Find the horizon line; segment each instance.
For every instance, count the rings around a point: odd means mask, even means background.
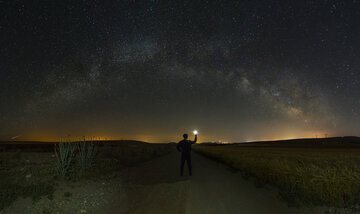
[[[359,136],[354,136],[348,135],[350,136],[343,136],[323,137],[312,137],[296,138],[276,139],[278,140],[273,139],[269,140],[264,140],[244,141],[235,141],[231,142],[225,141],[203,141],[198,143],[221,143],[225,144],[240,143],[245,143],[266,142],[287,141],[296,140],[317,139],[321,139],[342,138],[347,138],[351,137],[356,138],[360,138]],[[50,143],[57,143],[60,141],[55,141],[51,140],[47,141],[48,140],[34,140],[30,139],[18,140],[14,140],[11,139],[7,140],[0,140],[0,143],[7,142],[29,142]],[[102,139],[96,140],[89,140],[91,139],[85,141],[134,141],[148,143],[177,143],[173,141],[152,142],[132,139],[116,139],[106,140]],[[74,140],[70,142],[77,142],[80,140]]]

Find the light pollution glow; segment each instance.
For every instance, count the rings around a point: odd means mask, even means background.
[[[241,140],[233,140],[228,138],[224,138],[213,136],[205,131],[203,131],[202,134],[198,135],[198,143],[207,142],[238,142],[243,142],[266,141],[271,141],[292,139],[303,138],[316,138],[331,137],[335,135],[325,132],[316,132],[312,131],[304,132],[299,132],[281,133],[274,137],[268,136],[264,137],[256,136],[245,138]],[[140,134],[131,136],[129,135],[118,136],[114,135],[113,136],[109,135],[105,136],[95,135],[75,136],[77,135],[65,135],[61,136],[69,139],[75,141],[81,138],[92,139],[101,141],[106,140],[134,140],[152,143],[159,143],[178,142],[182,137],[182,133],[175,133],[172,136],[168,135],[160,136],[142,135]],[[14,141],[18,141],[22,140],[27,141],[52,142],[59,142],[60,136],[51,136],[44,133],[33,135],[29,134],[24,137],[13,139]],[[193,133],[189,131],[189,139],[192,139],[194,137]]]

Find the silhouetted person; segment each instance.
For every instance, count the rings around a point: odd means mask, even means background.
[[[195,135],[195,137],[194,141],[187,140],[188,136],[187,134],[183,134],[183,137],[184,139],[180,141],[177,145],[177,149],[180,153],[181,151],[181,157],[180,172],[181,176],[183,176],[183,172],[185,161],[187,162],[190,177],[192,175],[191,156],[191,145],[196,143],[197,139],[197,135]]]

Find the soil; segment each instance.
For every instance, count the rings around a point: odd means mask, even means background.
[[[53,198],[44,197],[35,203],[28,199],[19,199],[10,206],[1,211],[0,214],[15,213],[91,213],[128,214],[152,213],[159,214],[185,214],[240,213],[245,214],[250,213],[285,214],[318,213],[355,213],[345,210],[322,207],[291,207],[279,198],[276,190],[267,188],[258,188],[251,182],[243,179],[240,173],[228,170],[224,165],[194,153],[192,157],[193,167],[193,174],[190,178],[185,169],[185,175],[181,178],[179,171],[180,154],[176,153],[171,154],[129,167],[125,167],[121,170],[110,175],[80,183],[64,183],[57,186]]]

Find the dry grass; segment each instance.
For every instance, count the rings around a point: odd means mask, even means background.
[[[73,152],[69,152],[64,157],[64,151],[62,154],[59,148],[49,152],[46,144],[46,149],[39,148],[35,150],[26,143],[24,149],[19,146],[22,150],[0,152],[0,211],[21,197],[25,198],[29,197],[36,201],[45,196],[52,199],[52,195],[56,188],[58,182],[68,182],[81,181],[89,179],[97,179],[101,180],[104,176],[122,169],[126,165],[136,164],[165,154],[174,149],[174,145],[166,144],[150,144],[135,142],[97,142],[99,145],[99,155],[96,156],[96,161],[89,166],[86,171],[69,169],[71,162],[75,161]],[[64,169],[66,179],[60,179],[58,170],[59,162],[59,158],[63,154],[63,163],[68,163]],[[73,144],[76,146],[70,150],[76,149],[77,143],[62,144],[67,145]],[[37,143],[33,143],[35,148]],[[61,145],[51,145],[52,147]],[[71,160],[66,159],[71,156]],[[90,160],[93,161],[93,156]]]
[[[30,197],[33,201],[37,201],[43,196],[47,196],[51,197],[54,191],[54,176],[55,172],[54,168],[54,164],[48,161],[40,161],[38,160],[44,156],[41,154],[25,155],[19,152],[13,153],[0,153],[0,190],[1,188],[0,197],[0,210],[9,205],[18,198],[21,197],[25,198]],[[49,158],[45,158],[46,160],[50,160]]]
[[[302,148],[260,147],[249,147],[236,145],[216,146],[210,146],[200,145],[194,148],[198,152],[227,164],[241,171],[245,177],[253,178],[257,184],[269,184],[277,187],[280,191],[280,195],[289,202],[302,203],[314,205],[324,205],[340,207],[352,207],[360,202],[359,194],[360,192],[360,149],[322,148]]]

